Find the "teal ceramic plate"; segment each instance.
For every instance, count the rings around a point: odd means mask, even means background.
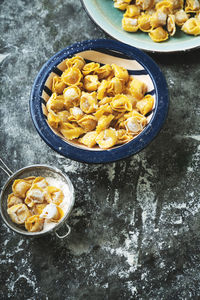
[[[183,51],[194,49],[200,47],[200,36],[195,37],[185,34],[178,29],[174,37],[171,37],[169,40],[162,43],[157,43],[153,42],[147,34],[142,32],[132,33],[125,32],[121,27],[121,23],[123,12],[113,7],[113,0],[81,0],[86,10],[95,23],[100,27],[108,34],[112,37],[122,42],[127,44],[141,49],[146,51],[157,52],[161,52],[165,53]]]

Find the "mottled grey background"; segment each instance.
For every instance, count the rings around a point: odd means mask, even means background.
[[[0,299],[65,299],[69,300],[140,299],[157,300],[200,299],[200,271],[200,186],[199,182],[200,140],[199,130],[200,126],[200,51],[170,55],[151,55],[161,68],[167,80],[171,97],[169,115],[164,127],[156,139],[142,152],[124,161],[105,165],[88,165],[72,161],[59,155],[52,150],[41,140],[32,123],[29,111],[29,96],[34,79],[40,68],[54,53],[75,42],[91,38],[102,38],[107,37],[88,17],[78,0],[39,0],[31,1],[25,0],[1,1],[0,44],[1,89],[0,94],[0,155],[13,171],[30,164],[44,163],[56,166],[69,175],[76,189],[76,204],[69,222],[72,227],[72,234],[67,240],[61,241],[52,235],[37,239],[26,239],[12,232],[0,221],[1,228],[0,233]],[[1,187],[6,180],[6,175],[0,170]]]

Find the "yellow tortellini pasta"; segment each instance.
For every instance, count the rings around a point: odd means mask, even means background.
[[[40,218],[40,216],[38,215],[34,215],[29,217],[28,217],[26,221],[25,222],[25,228],[30,232],[37,232],[42,230],[43,228],[44,219]]]
[[[82,70],[83,66],[84,68],[85,63],[84,59],[80,56],[75,56],[69,59],[66,59],[66,64],[67,68],[69,68],[74,67],[80,69],[78,70]]]
[[[7,209],[8,214],[13,222],[21,225],[25,223],[26,219],[30,216],[31,216],[31,213],[27,206],[23,203],[18,204],[14,205]]]
[[[158,27],[154,29],[149,32],[149,35],[154,42],[162,42],[168,39],[168,35],[169,36],[166,30],[162,29],[164,28],[160,26],[161,27]]]
[[[191,18],[189,19],[185,22],[181,28],[181,30],[188,34],[198,36],[196,35],[200,35],[200,20],[199,20],[196,18]]]
[[[125,10],[131,2],[131,0],[114,0],[114,6],[119,9],[121,10]]]
[[[90,62],[86,63],[80,56],[66,60],[66,69],[60,77],[57,76],[53,82],[52,89],[58,79],[61,86],[61,80],[64,84],[64,88],[61,94],[55,91],[46,103],[47,113],[47,121],[50,127],[54,128],[54,132],[59,133],[65,140],[72,141],[90,148],[94,147],[98,147],[102,149],[107,149],[116,145],[126,143],[135,137],[147,124],[146,114],[152,111],[154,104],[154,98],[148,94],[148,90],[147,85],[136,77],[130,76],[127,69],[114,63],[102,65],[96,62]],[[142,13],[141,18],[137,19],[143,9],[135,4],[131,4],[127,2],[127,9],[124,18],[136,18],[140,23],[144,30],[152,32],[152,27],[150,23],[150,19],[154,12],[148,14]],[[139,129],[133,133],[129,129],[129,125],[128,118],[133,118],[137,120],[137,125]],[[33,204],[33,199],[29,199],[31,191],[27,193],[26,204],[31,208]],[[49,193],[49,186],[46,190],[44,201],[48,201]],[[144,19],[148,18],[148,24],[145,25]],[[38,187],[38,193],[42,187]],[[38,205],[44,203],[41,201]]]
[[[60,206],[64,200],[64,194],[62,190],[54,186],[49,185],[46,178],[42,177],[33,177],[29,177],[15,180],[12,187],[12,193],[8,195],[7,204],[7,211],[9,216],[14,223],[18,225],[22,225],[30,232],[37,232],[43,230],[44,225],[46,221],[44,220],[48,219],[47,222],[59,222],[64,215],[64,211]]]
[[[138,0],[132,1],[118,0],[114,0],[114,7],[126,11],[123,15],[122,22],[122,27],[125,31],[132,32],[136,32],[139,30],[149,33],[149,37],[155,42],[163,42],[176,35],[176,26],[180,26],[182,31],[188,34],[193,35],[198,35],[200,34],[198,21],[195,19],[199,20],[200,6],[199,0]]]
[[[58,95],[63,93],[63,91],[66,87],[66,85],[59,76],[54,76],[53,78],[52,91],[53,93],[57,93]]]

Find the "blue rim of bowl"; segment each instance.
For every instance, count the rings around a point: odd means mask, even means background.
[[[88,163],[105,163],[117,161],[128,157],[139,152],[149,144],[157,135],[164,123],[167,116],[169,103],[169,96],[167,84],[163,74],[155,62],[146,54],[140,50],[132,46],[117,41],[105,39],[98,39],[96,40],[88,40],[76,43],[60,51],[53,56],[43,65],[36,78],[32,88],[29,105],[30,105],[30,112],[34,125],[40,136],[53,150],[66,157],[76,161]],[[45,120],[42,110],[41,99],[42,92],[46,81],[53,68],[63,61],[63,60],[76,54],[76,53],[88,50],[97,50],[99,49],[112,50],[117,51],[129,58],[137,61],[146,69],[152,80],[155,88],[156,99],[157,98],[154,115],[147,126],[144,129],[138,136],[126,144],[106,150],[90,150],[80,148],[72,145],[63,140],[52,131]]]

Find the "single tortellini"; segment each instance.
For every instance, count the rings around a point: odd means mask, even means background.
[[[128,81],[129,77],[128,71],[126,69],[115,64],[112,64],[111,66],[114,72],[115,77],[120,79],[126,82]]]
[[[67,68],[69,68],[74,67],[80,69],[78,70],[82,70],[82,68],[83,68],[85,64],[85,60],[80,56],[75,56],[69,59],[66,59],[66,64]]]
[[[71,86],[67,88],[63,91],[64,101],[66,102],[64,102],[67,109],[71,108],[69,107],[78,106],[80,103],[81,91],[79,87],[75,86]]]
[[[97,103],[97,97],[96,92],[91,93],[87,93],[83,92],[81,98],[80,103],[80,107],[82,111],[88,114],[91,113],[95,112],[98,106]]]
[[[100,100],[101,100],[106,97],[107,93],[107,90],[109,86],[109,81],[105,80],[102,80],[102,81],[99,86],[97,92],[97,99]]]
[[[138,109],[141,114],[145,115],[151,111],[152,111],[154,103],[154,99],[153,96],[149,95],[146,95],[143,99],[137,102],[136,107]]]
[[[79,136],[81,136],[85,131],[84,132],[83,128],[76,126],[73,124],[68,123],[64,123],[60,126],[59,130],[66,139],[71,140],[76,139],[74,138],[79,138]]]
[[[55,93],[53,93],[47,102],[46,106],[48,111],[48,112],[52,111],[56,112],[61,111],[65,109],[65,101],[63,95],[58,95]]]
[[[48,184],[45,178],[40,176],[38,177],[37,177],[34,179],[33,184],[37,184],[37,186],[43,189],[47,187],[48,185]]]
[[[57,205],[60,205],[64,198],[64,194],[63,193],[60,189],[53,186],[49,186],[46,188],[47,194],[46,198],[48,203],[53,203]]]
[[[147,85],[143,82],[134,77],[133,77],[129,83],[129,88],[128,90],[132,96],[138,100],[142,99],[147,91]]]
[[[96,70],[95,74],[97,74],[100,81],[101,80],[107,78],[110,74],[111,76],[112,71],[112,67],[108,64],[101,66],[100,68]]]
[[[150,15],[146,13],[142,13],[139,17],[138,19],[139,29],[144,32],[149,32],[152,28],[152,26],[150,20],[151,20],[151,16]]]
[[[176,15],[171,15],[173,14],[169,15],[168,14],[167,25],[167,29],[170,35],[170,36],[174,36],[174,35],[176,31],[175,16]]]
[[[69,86],[71,86],[78,85],[80,82],[82,78],[82,76],[81,72],[78,68],[74,67],[71,67],[67,69],[62,73],[61,78],[63,82]]]
[[[157,28],[150,31],[149,34],[149,35],[154,42],[162,42],[168,39],[169,36],[166,30],[165,30],[160,26],[161,27],[157,27]]]
[[[196,18],[191,18],[189,19],[185,22],[181,28],[181,30],[188,34],[198,36],[196,35],[200,35],[200,21]]]
[[[133,137],[132,135],[127,132],[128,131],[124,129],[121,129],[117,130],[117,144],[123,144],[130,141]]]
[[[113,0],[114,2],[114,7],[120,9],[121,10],[125,10],[131,2],[133,0]]]
[[[188,12],[193,13],[198,12],[200,9],[200,5],[198,0],[186,0],[185,8],[185,12],[188,13]]]
[[[66,84],[62,81],[61,77],[57,76],[54,76],[53,79],[52,88],[52,92],[58,94],[62,94],[64,89],[66,88]]]
[[[31,213],[28,208],[24,203],[22,203],[14,205],[7,209],[7,211],[12,221],[17,224],[24,224],[27,218],[31,216]]]
[[[111,122],[114,118],[115,117],[111,114],[109,115],[104,115],[99,118],[98,123],[96,128],[96,132],[99,133],[103,130],[109,127]]]
[[[130,111],[132,110],[132,105],[128,97],[122,94],[120,95],[115,96],[110,104],[112,109],[115,111],[121,112]]]
[[[44,189],[37,185],[37,183],[33,184],[27,193],[26,197],[25,202],[29,207],[33,207],[35,203],[43,203],[46,199],[46,193]]]
[[[85,132],[91,131],[95,129],[97,124],[97,118],[96,120],[95,116],[90,115],[86,115],[82,117],[78,122],[79,125],[83,128]]]
[[[62,209],[60,207],[53,203],[51,203],[47,205],[44,209],[40,215],[40,218],[43,218],[51,221],[56,222],[60,221],[64,215],[64,213]]]
[[[60,122],[60,119],[57,115],[57,114],[52,111],[50,111],[47,116],[47,120],[49,125],[54,128],[57,129]]]
[[[20,198],[23,199],[27,196],[26,195],[27,191],[31,188],[32,183],[35,178],[36,177],[26,177],[28,178],[20,179],[15,180],[12,186],[12,189],[15,196]]]
[[[96,75],[86,75],[84,78],[84,87],[88,92],[92,92],[97,90],[100,83],[98,79],[98,76]]]
[[[67,122],[68,120],[68,118],[70,114],[68,111],[64,110],[64,111],[57,112],[57,114],[56,114],[60,121],[61,122]]]
[[[126,17],[131,18],[137,16],[141,15],[140,14],[140,12],[141,8],[138,6],[134,4],[132,5],[128,5],[126,9],[126,11],[124,15]]]
[[[99,63],[91,62],[92,63],[85,64],[85,66],[83,68],[82,72],[84,76],[91,74],[95,74],[98,70],[100,68],[100,64]]]
[[[72,107],[74,108],[70,108],[70,114],[71,114],[68,119],[69,121],[74,122],[75,122],[83,117],[84,114],[82,110],[78,107]]]
[[[118,94],[121,94],[123,92],[124,86],[123,80],[116,77],[112,78],[108,83],[107,89],[106,91],[109,96],[114,96]]]
[[[112,147],[116,144],[117,140],[117,133],[115,129],[111,128],[104,130],[100,132],[96,138],[96,141],[100,148],[105,149],[111,148]]]
[[[143,127],[141,122],[135,117],[132,117],[128,118],[125,122],[125,126],[127,131],[133,134],[137,134],[143,130]]]
[[[26,221],[25,222],[25,228],[30,232],[38,232],[42,230],[44,225],[44,219],[40,218],[40,216],[38,215],[34,215],[29,217],[28,217]]]
[[[182,9],[180,10],[178,10],[175,14],[175,22],[178,26],[182,26],[189,18],[189,15]]]
[[[156,11],[161,11],[166,14],[167,14],[167,15],[172,13],[173,8],[173,4],[172,2],[167,0],[162,0],[164,1],[159,1],[156,5]]]
[[[83,137],[78,140],[81,143],[89,147],[90,148],[94,147],[96,144],[96,138],[98,134],[96,131],[90,131],[92,132],[87,132]]]
[[[146,10],[151,8],[153,6],[154,2],[154,0],[136,0],[136,2],[135,2],[137,6],[141,7],[142,10]]]
[[[150,18],[150,24],[152,29],[157,28],[157,27],[166,25],[167,18],[167,14],[162,11],[163,10],[159,10],[155,12]]]
[[[138,22],[138,16],[137,16],[133,18],[123,17],[122,22],[122,26],[125,31],[131,32],[135,32],[137,31],[139,27]]]
[[[14,195],[14,193],[10,193],[12,194],[9,194],[7,201],[7,207],[10,208],[11,206],[23,203],[23,200],[20,198]]]
[[[101,105],[97,111],[94,115],[98,120],[101,116],[111,114],[113,113],[113,111],[110,105],[109,104],[109,103],[104,104],[106,105]]]

